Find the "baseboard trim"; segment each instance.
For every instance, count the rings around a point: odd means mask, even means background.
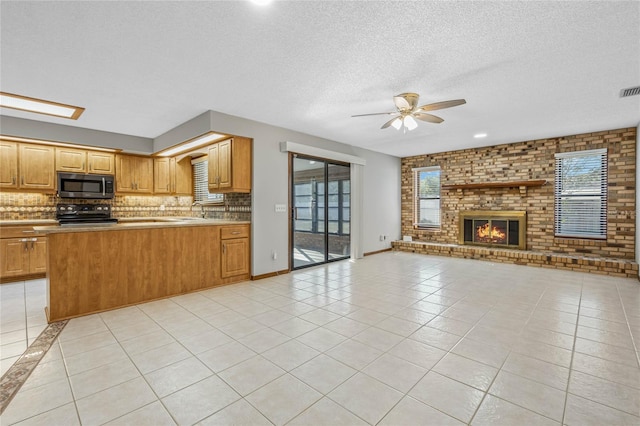
[[[252,276],[251,279],[252,281],[257,280],[265,279],[268,278],[281,275],[286,274],[290,272],[290,270],[286,269],[284,270],[278,271]]]
[[[364,253],[363,256],[367,256],[381,253],[385,252],[392,251],[392,248],[388,248],[384,249],[376,251]]]

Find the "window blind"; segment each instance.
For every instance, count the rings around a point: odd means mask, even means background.
[[[208,186],[208,161],[206,156],[192,160],[193,170],[194,194],[194,202],[209,203],[219,203],[224,201],[224,196],[221,194],[209,193]]]
[[[555,236],[601,239],[606,239],[607,223],[607,150],[603,149],[555,154]]]
[[[440,177],[441,171],[439,167],[426,167],[413,169],[414,181],[414,226],[421,227],[440,227],[441,223],[440,204]]]

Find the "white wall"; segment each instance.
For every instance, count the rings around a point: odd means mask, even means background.
[[[288,269],[289,227],[288,214],[274,212],[274,204],[288,204],[288,186],[289,180],[288,153],[280,152],[279,143],[283,141],[289,141],[365,158],[367,163],[364,167],[364,185],[363,253],[375,251],[390,247],[390,241],[400,238],[400,158],[377,153],[286,129],[212,111],[212,130],[219,132],[254,138],[253,148],[252,233],[252,275],[260,275]],[[380,234],[388,235],[388,239],[383,242],[378,241]],[[279,256],[275,261],[271,258],[272,251],[276,251]]]
[[[50,141],[71,143],[116,149],[121,149],[131,153],[148,154],[153,153],[153,139],[102,131],[69,126],[5,116],[0,116],[0,131],[2,135],[37,139]]]

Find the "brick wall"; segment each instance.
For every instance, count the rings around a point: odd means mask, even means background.
[[[464,210],[518,210],[527,212],[527,250],[539,252],[558,253],[628,259],[635,259],[635,173],[636,127],[553,138],[402,158],[402,235],[411,235],[414,240],[456,244],[458,240],[458,212]],[[562,238],[554,238],[554,198],[555,164],[554,153],[596,149],[608,148],[608,187],[607,240],[597,240]],[[540,187],[531,187],[524,191],[516,188],[441,190],[441,230],[421,230],[413,227],[413,167],[441,166],[441,185],[454,184],[492,182],[502,182],[545,179],[549,183]]]

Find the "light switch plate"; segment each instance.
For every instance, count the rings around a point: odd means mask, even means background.
[[[275,212],[286,212],[286,205],[284,204],[275,204]]]

